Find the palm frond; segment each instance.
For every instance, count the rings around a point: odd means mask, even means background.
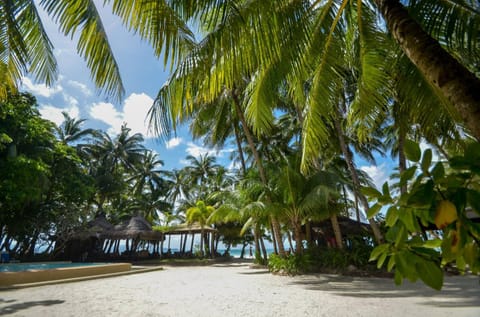
[[[450,51],[453,55],[460,56],[460,60],[464,62],[469,61],[466,66],[478,74],[480,71],[479,67],[480,57],[479,51],[480,47],[480,5],[478,1],[474,0],[439,0],[435,1],[423,0],[409,0],[407,6],[411,15],[420,23],[427,32],[435,38]]]
[[[354,54],[345,54],[353,60],[347,62],[354,68],[346,71],[353,71],[356,89],[349,110],[349,125],[355,127],[359,141],[363,143],[369,143],[374,130],[384,121],[387,111],[387,107],[388,101],[391,96],[391,90],[389,86],[390,81],[387,73],[388,65],[387,52],[391,45],[387,39],[386,33],[382,32],[376,21],[375,12],[367,5],[363,5],[361,0],[357,0],[357,5],[350,8],[350,14],[346,18],[357,20],[346,22],[350,32],[354,33],[352,42],[347,50]]]
[[[167,1],[123,0],[107,1],[112,3],[112,7],[113,13],[119,16],[127,27],[132,30],[142,38],[150,43],[154,50],[154,54],[158,57],[163,53],[165,66],[168,62],[173,66],[175,62],[180,59],[185,51],[191,49],[194,42],[194,35],[187,25],[185,20],[178,15],[175,9],[171,7],[174,3],[167,3]],[[179,4],[184,3],[184,1],[177,1]]]
[[[71,1],[63,0],[42,0],[40,3],[46,11],[59,25],[60,29],[64,34],[73,38],[78,28],[80,33],[77,44],[77,49],[80,55],[84,57],[90,70],[91,76],[97,87],[108,95],[114,97],[118,102],[124,97],[124,89],[118,65],[115,59],[99,14],[93,0],[75,0]]]
[[[34,76],[35,80],[43,82],[49,87],[57,78],[57,64],[56,59],[53,53],[53,46],[44,28],[36,7],[33,1],[25,1],[25,6],[18,16],[19,25],[24,36],[25,43],[28,48],[29,60],[29,67],[28,72]]]

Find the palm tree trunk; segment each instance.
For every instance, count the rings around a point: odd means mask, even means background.
[[[186,246],[187,241],[188,233],[186,233],[184,239],[181,252],[183,254],[185,254]]]
[[[200,250],[202,257],[205,253],[204,252],[203,243],[204,245],[204,234],[203,225],[201,230],[200,245]]]
[[[360,188],[361,184],[356,170],[353,161],[353,156],[348,147],[345,140],[343,129],[340,122],[341,114],[339,109],[337,107],[336,111],[337,111],[335,118],[333,118],[333,122],[336,130],[342,153],[345,159],[352,178],[353,185],[355,193],[364,207],[367,214],[369,207],[368,201],[365,196],[361,193]],[[375,238],[378,244],[382,243],[383,239],[379,228],[375,220],[370,218],[369,223],[372,229]]]
[[[255,225],[254,234],[255,253],[254,259],[258,261],[259,260],[261,256],[260,245],[259,238],[260,240],[260,231],[258,225]]]
[[[305,223],[305,232],[306,230],[305,238],[307,242],[307,247],[309,248],[313,246],[312,235],[311,230],[311,221],[307,219]]]
[[[301,255],[302,253],[303,246],[302,243],[302,236],[301,225],[299,221],[298,220],[294,222],[295,238],[295,244],[296,242],[295,250],[295,254],[297,255]]]
[[[292,253],[293,253],[294,248],[293,247],[292,239],[290,231],[286,231],[287,238],[289,243],[289,252]],[[295,227],[294,225],[293,227]]]
[[[192,236],[191,245],[190,251],[193,255],[193,249],[194,243],[195,233],[192,233]]]
[[[339,225],[337,216],[334,212],[330,217],[331,222],[335,237],[336,241],[336,244],[339,249],[343,249],[344,248],[341,230]]]
[[[405,137],[405,133],[401,127],[399,128],[398,143],[398,155],[399,163],[398,161],[399,167],[399,172],[400,174],[406,170],[406,159],[404,151]],[[405,194],[407,191],[407,186],[408,185],[404,184],[400,186],[400,191],[401,195]]]
[[[454,106],[464,121],[466,126],[477,140],[480,140],[480,95],[480,80],[473,74],[469,71],[445,50],[442,47],[439,43],[423,30],[421,26],[411,17],[406,9],[399,0],[375,0],[376,5],[383,16],[390,32],[408,57],[416,66],[429,82],[439,90]]]
[[[259,238],[259,240],[260,244],[263,255],[263,257],[266,264],[266,261],[268,261],[268,255],[265,245],[264,241],[261,235]]]
[[[276,240],[275,234],[273,232],[273,227],[271,223],[270,224],[270,230],[272,233],[272,242],[274,249],[274,253],[277,254],[278,254],[278,252]]]
[[[240,106],[240,102],[237,95],[232,91],[231,95],[234,103],[237,114],[241,123],[249,146],[251,150],[258,168],[260,177],[262,182],[265,187],[267,187],[268,183],[265,171],[261,160],[258,152],[254,144],[253,137],[249,129],[243,112]],[[274,214],[270,215],[273,232],[275,236],[278,247],[279,254],[282,258],[285,256],[285,252],[283,242],[281,238],[281,232],[280,225]]]
[[[245,175],[246,171],[246,165],[244,157],[243,152],[240,135],[237,124],[234,124],[234,130],[235,138],[237,145],[238,150],[241,163],[242,173],[242,175]]]

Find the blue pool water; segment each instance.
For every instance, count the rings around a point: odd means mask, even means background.
[[[78,267],[98,265],[105,264],[103,263],[82,263],[60,262],[47,262],[45,263],[18,263],[4,264],[0,264],[0,272],[18,272],[30,270],[44,270],[61,268]]]

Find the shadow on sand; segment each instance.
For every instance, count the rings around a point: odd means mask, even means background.
[[[401,286],[396,286],[393,280],[388,278],[376,278],[370,277],[366,278],[324,274],[297,276],[290,284],[295,285],[300,285],[309,290],[316,291],[326,291],[341,296],[364,298],[397,298],[401,297],[405,298],[412,297],[426,298],[433,299],[421,304],[439,307],[479,307],[480,303],[480,281],[478,277],[472,276],[449,276],[445,278],[443,287],[441,291],[437,291],[430,288],[425,285],[420,281],[413,283],[405,280]]]
[[[0,299],[0,315],[6,315],[13,314],[17,313],[22,310],[28,309],[35,306],[49,306],[61,304],[65,302],[66,301],[60,300],[53,300],[35,301],[16,303],[15,304],[16,300],[11,300],[5,301]],[[3,306],[3,303],[7,303],[10,305]]]

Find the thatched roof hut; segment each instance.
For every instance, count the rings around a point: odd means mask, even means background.
[[[140,216],[135,216],[120,224],[115,226],[110,232],[110,238],[115,239],[133,239],[137,238],[143,240],[163,240],[163,234],[160,232],[152,230],[152,227],[148,221],[144,218]]]
[[[352,219],[347,217],[341,216],[337,216],[338,222],[343,235],[371,235],[371,230],[369,225]],[[325,220],[311,223],[311,229],[313,234],[319,236],[333,236],[334,234],[332,226],[330,219]],[[305,226],[302,227],[304,233],[306,231]]]
[[[167,235],[184,234],[200,233],[203,231],[205,233],[217,232],[217,229],[215,229],[209,226],[205,225],[203,227],[197,222],[190,224],[185,223],[170,227],[167,231],[163,233]]]
[[[104,215],[102,215],[87,223],[86,228],[83,229],[74,234],[74,238],[79,239],[97,238],[102,239],[110,239],[114,240],[121,239],[159,240],[163,240],[163,234],[160,232],[152,230],[152,227],[146,219],[140,216],[135,216],[115,226],[108,222]]]
[[[103,215],[98,216],[94,219],[88,222],[83,230],[80,230],[73,235],[74,238],[81,239],[87,239],[91,237],[102,238],[107,238],[110,234],[114,227],[105,217],[105,215],[101,214]]]

